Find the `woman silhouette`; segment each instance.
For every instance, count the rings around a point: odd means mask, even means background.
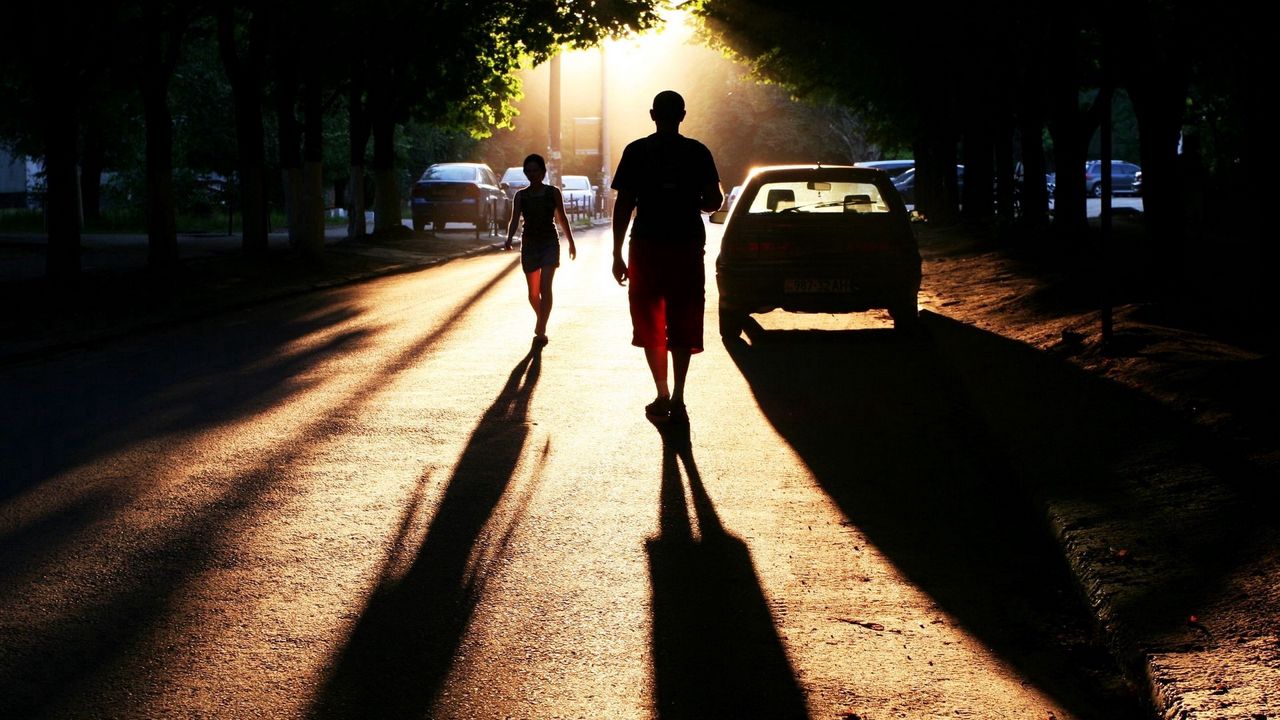
[[[530,183],[528,187],[517,192],[515,196],[504,249],[511,250],[514,233],[523,218],[521,257],[522,268],[526,275],[529,302],[536,315],[534,344],[540,346],[548,342],[546,331],[547,321],[553,302],[552,282],[560,259],[560,247],[555,225],[559,224],[568,241],[570,259],[576,259],[576,248],[559,189],[542,183],[546,174],[545,160],[539,154],[532,154],[524,159],[523,170]]]

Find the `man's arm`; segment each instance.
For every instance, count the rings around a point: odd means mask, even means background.
[[[613,235],[613,263],[612,272],[615,279],[620,285],[624,284],[627,278],[627,267],[622,255],[622,249],[636,203],[635,195],[629,190],[617,190],[618,194],[615,200],[612,223]]]
[[[718,181],[705,185],[702,191],[700,209],[704,212],[710,213],[720,209],[724,199],[721,187]]]

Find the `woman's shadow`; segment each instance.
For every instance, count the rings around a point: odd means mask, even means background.
[[[694,460],[687,426],[661,426],[663,452],[660,497],[660,535],[648,542],[653,618],[652,644],[658,716],[664,720],[679,718],[808,718],[807,705],[775,627],[746,545],[724,528],[703,485]],[[688,502],[680,468],[687,480]]]
[[[407,571],[397,577],[384,571],[345,647],[336,655],[333,669],[309,715],[315,718],[418,718],[429,716],[471,620],[486,577],[485,568],[473,565],[476,547],[485,541],[484,529],[510,485],[529,433],[528,406],[540,373],[540,348],[535,347],[516,365],[496,399],[479,421],[446,487],[426,533]],[[415,517],[423,512],[431,474],[424,473],[405,511],[387,566],[395,565],[395,555],[404,551]]]

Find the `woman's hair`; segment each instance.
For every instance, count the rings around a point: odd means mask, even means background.
[[[532,162],[539,166],[539,168],[545,171],[546,167],[545,159],[540,155],[535,153],[527,156],[522,163],[522,168]]]

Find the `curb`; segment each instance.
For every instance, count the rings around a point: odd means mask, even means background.
[[[921,314],[934,343],[952,348],[955,381],[991,446],[1004,450],[1005,459],[1038,505],[1105,643],[1134,687],[1141,689],[1156,715],[1167,720],[1204,718],[1254,720],[1280,717],[1280,628],[1275,625],[1278,590],[1269,582],[1280,574],[1280,532],[1265,514],[1273,504],[1257,502],[1257,479],[1200,429],[1188,426],[1170,408],[1132,390],[1118,386],[1024,344],[927,312]]]
[[[232,299],[201,308],[185,308],[180,306],[172,313],[159,317],[123,322],[100,330],[77,334],[72,338],[43,339],[12,350],[0,343],[0,367],[17,365],[69,352],[91,348],[110,341],[197,320],[202,320],[272,302],[301,296],[313,292],[351,285],[379,278],[422,270],[455,260],[503,251],[502,242],[491,243],[444,255],[423,255],[421,261],[395,262],[373,269],[325,278],[302,284],[276,287],[268,285],[264,291],[246,298]],[[331,254],[360,254],[330,246],[327,252]]]

